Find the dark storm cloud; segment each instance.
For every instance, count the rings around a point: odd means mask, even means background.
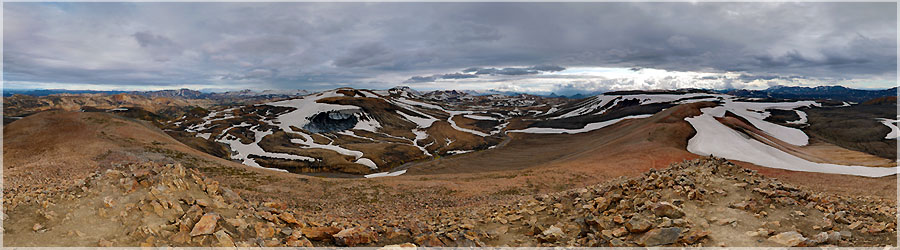
[[[801,76],[811,79],[892,79],[896,76],[897,28],[896,3],[532,3],[92,3],[4,3],[4,75],[6,80],[118,86],[128,85],[176,86],[187,83],[217,87],[318,88],[325,86],[377,86],[387,88],[404,81],[431,82],[438,80],[479,80],[483,77],[538,77],[567,68],[586,67],[648,68],[674,71],[737,72],[751,76]],[[631,81],[597,82],[591,84],[641,85]],[[544,65],[529,67],[507,67],[513,65]]]
[[[438,78],[434,76],[414,76],[409,79],[403,82],[406,83],[416,83],[429,82],[433,82]]]
[[[554,72],[561,71],[565,70],[565,68],[557,65],[537,65],[539,66],[534,66],[529,69],[540,71],[549,72]]]
[[[460,79],[477,78],[477,76],[475,75],[459,73],[452,73],[450,74],[439,75],[441,79]]]

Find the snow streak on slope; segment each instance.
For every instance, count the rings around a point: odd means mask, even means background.
[[[215,121],[224,120],[234,118],[232,111],[236,108],[229,108],[219,111],[213,111],[209,113],[206,117],[202,118],[204,121],[203,123],[190,126],[184,131],[191,132],[196,132],[201,131],[206,129],[208,125]],[[223,117],[217,117],[222,113]]]
[[[374,162],[367,158],[360,158],[356,160],[355,163],[359,164],[364,165],[372,169],[376,169],[378,168],[376,164]]]
[[[805,112],[798,110],[794,110],[799,117],[800,117],[798,120],[794,121],[789,121],[786,123],[791,124],[807,124],[808,120],[807,114]]]
[[[463,115],[463,117],[471,119],[480,120],[497,120],[496,118],[485,116],[470,114],[465,114],[467,115]]]
[[[273,153],[264,151],[258,144],[265,136],[274,133],[270,131],[260,131],[256,130],[256,127],[249,129],[254,132],[255,138],[254,142],[248,144],[244,144],[237,138],[232,135],[227,135],[216,141],[228,144],[231,150],[235,152],[231,157],[232,159],[241,160],[242,164],[255,167],[261,167],[255,160],[250,157],[252,155],[293,160],[314,161],[316,160],[314,158],[281,153]],[[274,170],[283,171],[287,171],[280,169],[272,169]],[[227,131],[222,134],[228,133]]]
[[[713,117],[724,112],[724,107],[702,108],[703,114],[693,117],[685,118],[696,130],[697,134],[688,141],[687,151],[700,155],[713,155],[730,159],[749,162],[761,166],[798,171],[854,175],[872,177],[881,177],[898,173],[896,167],[888,168],[856,166],[849,166],[811,162],[747,137],[736,131],[720,123]]]
[[[413,116],[412,116],[400,111],[396,111],[396,112],[407,120],[414,123],[420,128],[427,128],[431,126],[437,119],[427,115],[414,111],[412,112],[415,112],[421,115],[427,117],[425,118]]]
[[[765,109],[775,109],[792,110],[796,108],[810,106],[817,106],[821,105],[812,101],[782,102],[736,102],[726,98],[724,105],[709,110],[710,114],[716,117],[723,117],[727,110],[749,121],[751,125],[780,140],[798,146],[804,146],[808,144],[808,136],[801,130],[772,123],[764,120],[771,114]]]
[[[580,107],[576,109],[561,115],[554,117],[549,119],[559,119],[577,116],[583,115],[595,112],[598,109],[602,107],[607,105],[610,101],[614,101],[618,102],[620,96],[610,96],[601,95],[593,97]],[[596,113],[602,113],[606,111],[604,110]],[[614,106],[615,104],[609,105]]]
[[[426,108],[439,110],[451,114],[447,121],[450,123],[453,128],[459,131],[465,132],[477,135],[483,137],[490,136],[487,134],[482,132],[464,128],[460,127],[453,121],[453,117],[457,115],[463,115],[472,114],[477,111],[459,111],[447,110],[437,105],[430,104],[411,100],[403,98],[396,99],[403,104],[417,106]],[[404,113],[403,116],[407,117]]]
[[[792,110],[796,108],[810,106],[819,106],[818,102],[810,101],[782,102],[736,102],[726,98],[724,106],[725,109],[716,109],[715,116],[719,117],[723,116],[726,110],[736,114],[748,120],[753,126],[778,139],[791,144],[799,146],[804,146],[808,144],[809,137],[801,130],[772,123],[764,120],[771,114],[765,109],[773,109]]]
[[[401,170],[393,172],[386,172],[376,173],[372,174],[364,175],[365,178],[374,178],[381,177],[398,176],[404,174],[407,170],[403,169],[405,170]]]
[[[488,134],[478,131],[470,129],[463,128],[457,125],[455,121],[453,120],[454,116],[458,115],[462,115],[474,113],[474,111],[453,111],[443,110],[446,112],[450,113],[451,115],[448,119],[448,121],[453,128],[459,131],[470,133],[478,136],[485,137],[489,136]]]
[[[582,133],[591,131],[603,128],[621,121],[627,119],[635,119],[644,118],[652,116],[652,114],[646,114],[644,115],[639,115],[629,116],[611,120],[606,121],[587,124],[583,128],[577,129],[548,128],[533,127],[520,130],[511,130],[506,132],[532,133],[549,134],[557,134],[564,133],[569,134]]]
[[[694,93],[687,94],[644,94],[622,95],[600,95],[592,97],[583,103],[580,107],[576,109],[548,119],[560,119],[590,114],[603,114],[618,103],[627,100],[638,100],[640,105],[660,103],[676,102],[680,104],[707,101],[715,101],[729,96],[718,94]],[[598,110],[604,106],[608,106],[606,109]],[[549,111],[547,114],[553,113]]]
[[[880,118],[881,123],[890,128],[891,130],[885,137],[885,139],[897,139],[899,135],[898,134],[898,126],[895,124],[899,121],[890,119]]]

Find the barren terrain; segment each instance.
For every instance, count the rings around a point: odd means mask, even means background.
[[[408,243],[420,246],[749,246],[882,246],[896,243],[896,175],[875,178],[782,170],[697,155],[684,149],[695,131],[684,118],[699,115],[701,108],[716,105],[710,101],[676,105],[647,118],[625,120],[597,130],[575,134],[535,134],[511,132],[488,148],[475,135],[454,129],[447,121],[436,121],[426,132],[436,141],[453,137],[457,146],[474,152],[419,160],[396,167],[407,170],[404,175],[369,179],[322,178],[248,166],[202,152],[176,140],[150,123],[105,112],[42,112],[11,123],[4,128],[4,225],[6,246],[46,246],[45,241],[61,246],[371,246]],[[813,139],[809,146],[795,147],[769,139],[812,160],[883,165],[881,158]],[[354,150],[372,152],[380,148],[349,136],[319,137],[312,138],[323,144],[333,139]],[[730,123],[762,138],[768,138],[754,127],[736,120]],[[277,152],[277,133],[268,135],[264,147]],[[509,129],[520,129],[530,123],[520,118],[510,120]],[[458,126],[480,129],[471,119],[457,119]],[[88,230],[80,226],[95,220],[97,226]],[[419,152],[414,146],[396,152]]]

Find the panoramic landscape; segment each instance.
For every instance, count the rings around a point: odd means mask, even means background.
[[[897,3],[8,3],[4,4],[2,203],[3,247],[577,247],[897,247],[898,158]]]

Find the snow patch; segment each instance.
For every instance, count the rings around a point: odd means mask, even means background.
[[[308,161],[316,161],[316,159],[310,157],[293,155],[292,154],[265,152],[258,144],[265,136],[274,133],[270,131],[258,131],[254,128],[249,129],[255,133],[255,141],[249,144],[244,144],[237,138],[231,135],[228,135],[223,138],[216,140],[229,145],[230,149],[236,153],[231,156],[232,159],[241,160],[242,164],[250,166],[264,168],[248,156],[253,155],[275,158]],[[276,170],[286,172],[288,171],[282,169],[266,168],[267,169]],[[229,127],[223,134],[231,129]]]
[[[208,141],[209,137],[210,139],[211,133],[197,133],[196,136],[202,138],[207,139]]]
[[[462,116],[464,117],[477,120],[497,120],[496,118],[485,116],[469,114],[464,115]]]
[[[583,128],[577,129],[549,128],[544,128],[536,127],[528,128],[520,130],[510,130],[506,132],[530,133],[543,134],[560,134],[564,133],[569,134],[583,133],[603,128],[621,121],[628,119],[635,119],[644,118],[652,116],[652,114],[646,114],[644,115],[639,115],[629,116],[611,120],[606,121],[587,124]]]
[[[892,119],[878,118],[881,122],[883,124],[891,129],[891,130],[885,137],[885,139],[897,139],[900,135],[898,135],[898,126],[895,124],[899,121],[895,119],[893,121]]]
[[[372,169],[376,169],[378,168],[376,164],[371,160],[367,158],[360,158],[356,160],[355,163],[359,164],[364,165]]]
[[[807,124],[808,120],[807,114],[805,112],[798,110],[794,110],[799,117],[800,117],[799,119],[795,121],[790,121],[786,123],[790,124]]]
[[[407,170],[398,170],[400,171],[388,172],[383,172],[366,175],[363,176],[366,178],[372,178],[383,177],[398,176],[403,174],[406,173]]]
[[[722,109],[714,109],[715,113],[712,116],[720,117],[724,116],[725,111],[729,111],[749,121],[752,125],[766,133],[782,141],[799,146],[804,146],[808,144],[809,137],[801,130],[772,123],[764,120],[771,114],[765,109],[772,109],[793,110],[800,107],[815,106],[820,106],[818,102],[810,101],[782,102],[736,102],[729,100],[725,100],[725,104],[723,104]]]
[[[405,119],[410,121],[414,123],[420,128],[427,128],[431,126],[437,119],[434,118],[420,113],[420,115],[426,116],[426,118],[425,118],[414,116],[409,115],[400,111],[395,111],[399,114],[405,118]]]
[[[412,141],[412,145],[418,148],[426,155],[430,157],[432,156],[427,150],[424,146],[419,146],[417,142],[421,140],[427,139],[428,135],[426,131],[415,129],[412,132],[416,135],[415,139]]]
[[[689,152],[700,155],[712,155],[725,158],[749,162],[761,166],[798,171],[853,175],[872,177],[879,177],[897,174],[897,167],[888,168],[857,166],[849,166],[811,162],[752,139],[722,124],[715,119],[715,113],[719,113],[718,108],[703,108],[703,114],[698,116],[685,118],[697,131],[696,135],[689,140],[687,148]]]

